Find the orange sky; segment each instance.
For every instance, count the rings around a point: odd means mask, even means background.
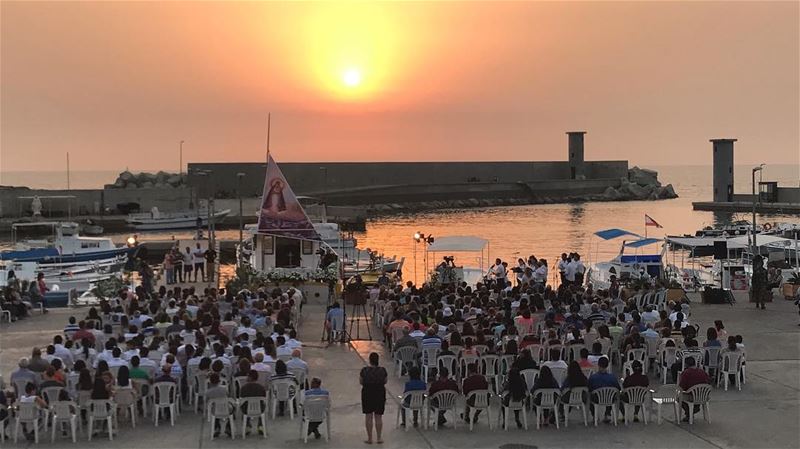
[[[0,11],[0,170],[63,170],[64,153],[70,151],[73,169],[178,169],[177,142],[185,140],[184,161],[252,161],[264,158],[266,111],[273,112],[272,150],[279,161],[397,160],[563,160],[566,155],[566,130],[586,130],[588,159],[628,159],[637,164],[710,164],[712,137],[737,137],[737,163],[799,163],[800,157],[800,7],[797,2],[653,3],[332,3],[124,2],[65,3],[1,2]],[[350,89],[341,82],[342,73],[352,67],[360,71],[363,84]]]

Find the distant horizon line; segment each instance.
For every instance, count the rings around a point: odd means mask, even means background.
[[[446,163],[450,162],[457,163],[472,163],[489,162],[498,163],[507,162],[511,163],[522,162],[569,162],[567,161],[542,161],[520,160],[488,161],[469,160],[449,161],[440,161],[432,160],[430,161],[279,161],[282,163],[304,163],[311,164],[318,163],[322,164],[341,163]],[[136,172],[155,172],[162,171],[170,173],[176,173],[172,170],[163,168],[136,168],[132,169],[127,167],[122,170],[109,168],[93,169],[88,170],[82,169],[71,169],[70,173],[103,172],[114,172],[121,173],[125,171]],[[637,166],[641,168],[658,167],[711,167],[713,163],[703,164],[645,164],[637,163],[633,164],[628,161],[630,167]],[[24,169],[20,170],[6,170],[0,169],[0,174],[7,173],[61,173],[66,172],[66,168],[61,170]],[[186,164],[221,164],[256,164],[261,163],[256,161],[215,161],[213,162],[191,162]],[[766,163],[767,168],[771,165],[776,166],[796,166],[800,169],[800,163],[790,162],[774,162],[772,163]],[[754,164],[742,163],[736,163],[734,167],[743,166],[750,166]],[[596,161],[588,160],[585,162],[598,162],[615,161],[613,160],[600,160]],[[266,164],[265,160],[262,164]]]

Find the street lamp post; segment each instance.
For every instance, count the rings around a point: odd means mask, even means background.
[[[245,173],[239,172],[237,175],[237,193],[239,204],[239,246],[241,247],[243,240],[243,206],[241,188],[242,179],[245,175]]]
[[[182,166],[183,168],[182,159],[182,152],[184,141],[185,140],[181,140],[179,144],[179,175],[183,176],[182,175]]]
[[[417,278],[416,273],[417,269],[416,256],[416,245],[422,242],[428,245],[434,242],[434,238],[431,234],[426,235],[418,231],[413,236],[415,242],[414,245],[414,271],[415,285],[417,282]],[[427,247],[425,247],[425,253],[423,253],[424,272],[425,276],[425,281],[427,281]]]
[[[756,222],[756,202],[758,198],[756,190],[755,178],[756,172],[759,172],[763,170],[765,164],[761,164],[752,169],[752,237],[752,248],[753,256],[757,255],[757,251],[756,237],[757,233]]]

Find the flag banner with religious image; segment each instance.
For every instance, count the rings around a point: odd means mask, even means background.
[[[266,175],[258,224],[258,233],[290,238],[310,240],[322,240],[304,210],[279,167],[270,154],[267,165]]]

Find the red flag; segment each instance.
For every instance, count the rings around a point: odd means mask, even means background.
[[[645,214],[645,226],[653,226],[659,228],[663,228],[663,226],[662,226],[652,218],[649,215]]]

